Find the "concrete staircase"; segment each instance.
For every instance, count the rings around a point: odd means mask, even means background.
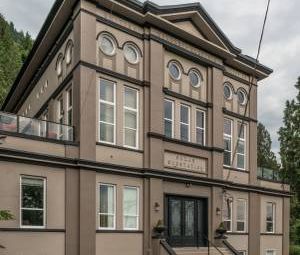
[[[178,255],[232,255],[232,253],[226,248],[217,248],[222,252],[219,252],[216,248],[212,247],[210,249],[208,253],[208,247],[202,247],[200,248],[174,248],[175,253]]]

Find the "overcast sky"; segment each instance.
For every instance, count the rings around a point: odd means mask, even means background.
[[[278,0],[271,0],[270,13],[261,54],[260,62],[274,69],[274,72],[271,77],[260,83],[259,89],[258,102],[259,106],[258,111],[259,120],[267,127],[270,132],[273,139],[273,148],[277,153],[279,149],[279,145],[277,139],[277,132],[282,124],[282,118],[285,101],[294,97],[296,93],[294,86],[299,75],[300,77],[300,20],[299,18],[300,0],[290,0],[286,1]],[[236,46],[242,49],[244,54],[255,56],[267,0],[200,0],[201,4],[205,7],[208,12]],[[46,17],[54,0],[26,0],[26,4],[23,0],[0,0],[0,11],[9,21],[13,21],[17,29],[21,29],[29,32],[32,36],[36,36]],[[159,4],[174,4],[187,3],[196,1],[182,0],[153,0]]]

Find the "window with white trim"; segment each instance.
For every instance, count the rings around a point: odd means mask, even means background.
[[[248,253],[245,251],[239,251],[239,255],[246,255]]]
[[[132,187],[126,186],[128,187],[124,187],[123,192],[123,228],[126,230],[138,230],[139,228],[139,189],[136,187]]]
[[[223,220],[225,229],[229,232],[232,232],[232,215],[233,203],[233,199],[231,198],[226,198],[228,199],[224,199],[223,210]]]
[[[246,141],[246,125],[242,124],[243,123],[238,122],[238,135],[237,154],[237,168],[243,170],[245,170],[246,154],[246,145],[245,147]]]
[[[21,214],[20,212],[21,217],[20,221],[21,227],[26,228],[44,228],[46,224],[46,209],[45,211],[46,205],[46,182],[45,178],[35,177],[31,177],[21,176],[21,185],[20,190],[21,194],[20,197],[21,199],[20,204]]]
[[[100,110],[99,125],[99,141],[102,142],[111,144],[115,144],[116,122],[116,108],[115,104],[116,100],[116,87],[115,83],[112,82],[107,80],[101,79],[100,82],[100,87],[99,106]]]
[[[276,254],[275,250],[267,250],[266,253],[266,255],[276,255]]]
[[[73,123],[73,93],[72,88],[69,88],[67,91],[67,125],[69,126],[68,129],[68,136],[69,140],[72,140],[73,136],[73,127],[72,129]]]
[[[59,131],[58,129],[58,137],[59,139],[63,139],[64,133],[63,135],[64,128],[63,130],[64,120],[64,104],[63,95],[62,95],[58,98],[57,103],[58,103],[57,110],[57,116],[58,116],[57,118],[60,125],[58,127]]]
[[[197,109],[196,112],[196,142],[201,145],[205,145],[205,112]]]
[[[266,207],[266,232],[269,233],[274,233],[275,231],[275,211],[276,205],[272,202],[267,202]]]
[[[102,229],[115,229],[116,227],[116,189],[115,185],[107,184],[100,184],[100,189],[99,187],[100,192],[99,215],[99,228]]]
[[[124,146],[127,147],[134,148],[134,149],[138,148],[138,95],[138,91],[135,89],[128,87],[124,87],[124,140]]]
[[[232,159],[232,120],[226,119],[224,119],[224,162],[223,164],[230,167],[232,162],[231,163]]]
[[[180,106],[180,139],[184,141],[190,141],[190,107],[186,105],[182,104]]]
[[[172,100],[166,99],[164,101],[164,133],[166,137],[173,138],[174,136],[174,103]]]
[[[236,224],[236,228],[237,232],[246,232],[246,227],[247,209],[247,201],[243,199],[238,199],[237,202],[237,207]]]

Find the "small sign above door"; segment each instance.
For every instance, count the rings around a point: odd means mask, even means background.
[[[200,173],[202,174],[206,174],[207,172],[207,159],[205,159],[197,157],[187,156],[187,155],[170,152],[165,152],[164,155],[164,166],[167,168],[183,170],[187,171]]]

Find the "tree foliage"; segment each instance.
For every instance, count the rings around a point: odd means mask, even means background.
[[[272,142],[270,134],[266,128],[262,123],[258,123],[257,132],[257,147],[258,145],[257,152],[257,163],[258,167],[267,168],[275,170],[279,170],[279,166],[276,157],[274,153],[271,149],[272,145]]]
[[[14,219],[13,215],[9,212],[11,211],[5,210],[0,210],[0,221],[5,221]]]
[[[0,13],[0,105],[2,104],[21,67],[25,60],[33,44],[33,41],[28,33],[24,34],[23,30],[20,32],[15,29],[13,23],[8,23]]]

